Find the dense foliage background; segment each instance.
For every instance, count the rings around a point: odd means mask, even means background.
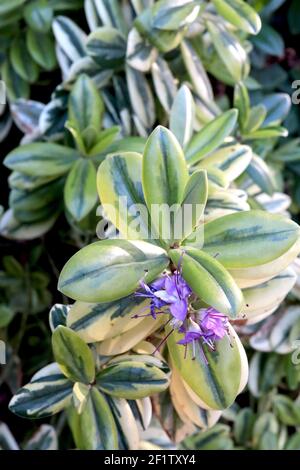
[[[78,425],[74,410],[35,420],[22,419],[8,409],[9,402],[21,386],[28,383],[37,371],[53,361],[51,329],[65,321],[70,298],[87,302],[102,302],[78,298],[74,294],[57,289],[58,278],[67,261],[79,250],[96,241],[95,228],[102,216],[97,207],[96,170],[107,154],[126,151],[143,153],[145,140],[159,124],[171,129],[185,149],[190,168],[208,171],[207,220],[253,209],[284,215],[299,223],[300,199],[300,104],[290,99],[300,86],[291,84],[300,77],[300,3],[295,0],[253,0],[248,2],[262,19],[262,29],[256,31],[257,22],[243,21],[225,10],[221,2],[182,2],[204,10],[205,24],[188,20],[191,10],[181,12],[160,11],[157,29],[143,13],[154,3],[148,0],[124,1],[82,1],[4,0],[0,6],[0,72],[7,88],[8,103],[0,106],[1,168],[1,204],[0,339],[6,342],[7,364],[0,367],[0,448],[48,449],[93,448],[97,439],[78,436]],[[285,270],[286,283],[270,285],[264,295],[253,290],[247,298],[254,302],[253,322],[240,317],[232,322],[247,352],[250,368],[248,385],[231,406],[222,412],[205,413],[204,419],[193,420],[194,407],[180,411],[184,394],[174,368],[171,387],[158,395],[151,391],[151,401],[131,399],[132,412],[141,430],[150,419],[150,427],[141,434],[140,448],[229,449],[300,449],[300,364],[295,345],[300,338],[299,263],[295,261],[299,248],[282,268],[293,262],[293,273]],[[217,148],[226,146],[237,145],[242,155],[236,167],[227,160],[218,166],[209,160],[211,152],[218,163]],[[145,344],[133,345],[112,354],[107,344],[98,357],[118,355],[132,349],[137,354],[152,354]],[[219,141],[210,148],[194,140],[203,127],[209,137],[219,135]],[[185,129],[184,112],[189,113],[190,99],[195,103],[194,127]],[[126,439],[126,426],[119,423],[118,436],[120,448],[135,446]],[[162,338],[150,329],[138,342],[149,337],[156,346]],[[217,118],[223,120],[211,130],[204,126]],[[98,188],[102,203],[106,197],[105,189]],[[213,15],[222,17],[219,30]],[[237,121],[232,108],[239,110]],[[165,368],[157,364],[158,374]],[[256,156],[249,157],[248,147]],[[240,7],[239,2],[232,2],[233,7]],[[47,155],[46,163],[38,158]]]

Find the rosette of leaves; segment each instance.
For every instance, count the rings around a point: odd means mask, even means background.
[[[254,10],[242,0],[225,1],[200,2],[189,0],[166,0],[143,2],[133,0],[124,2],[102,0],[98,1],[86,0],[84,4],[87,22],[92,33],[88,35],[67,17],[60,16],[54,21],[53,30],[57,42],[58,56],[65,83],[71,82],[82,72],[89,74],[104,91],[103,96],[113,123],[121,126],[126,135],[136,133],[145,137],[152,131],[157,118],[162,123],[165,115],[169,113],[177,88],[177,82],[181,83],[190,77],[196,97],[206,107],[201,120],[217,113],[215,106],[211,105],[212,91],[205,71],[213,61],[209,58],[206,64],[202,64],[201,51],[206,50],[214,54],[215,71],[222,81],[229,75],[231,84],[246,78],[249,72],[247,47],[244,48],[245,37],[249,34],[257,34],[260,28],[260,19]],[[201,47],[202,37],[208,43]]]
[[[253,50],[251,54],[252,74],[257,83],[256,89],[250,93],[253,102],[265,104],[272,109],[271,116],[275,120],[284,120],[284,126],[288,129],[290,138],[287,142],[276,139],[264,146],[263,150],[267,155],[267,160],[276,174],[277,180],[283,184],[280,180],[284,178],[288,192],[292,196],[293,202],[291,209],[292,213],[299,213],[299,200],[298,183],[300,151],[299,140],[299,110],[297,104],[299,96],[298,88],[299,70],[297,51],[294,47],[294,36],[299,30],[299,22],[297,13],[299,6],[296,1],[291,2],[277,14],[277,8],[288,3],[284,0],[278,2],[272,2],[259,12],[263,21],[263,27],[259,35],[253,39]],[[285,35],[279,28],[275,30],[274,26],[283,15],[286,15],[286,19],[289,29]],[[290,95],[294,98],[292,107],[290,104]]]
[[[26,143],[13,150],[5,159],[5,165],[13,171],[9,179],[11,189],[10,196],[10,210],[3,216],[1,231],[6,237],[20,239],[30,239],[41,235],[51,228],[61,211],[65,208],[65,213],[71,224],[83,224],[87,229],[91,218],[96,216],[97,193],[96,188],[96,166],[103,157],[103,153],[109,148],[120,130],[115,126],[101,132],[104,107],[101,96],[92,81],[85,75],[81,75],[75,83],[69,96],[68,107],[68,118],[64,140],[59,142],[40,142]]]
[[[210,197],[206,171],[201,169],[195,171],[189,166],[182,149],[173,133],[160,126],[151,135],[146,144],[143,156],[133,152],[111,154],[99,167],[97,183],[101,202],[108,207],[108,218],[128,240],[123,238],[102,240],[82,249],[70,259],[62,271],[59,282],[59,289],[66,295],[78,301],[71,307],[67,321],[68,326],[76,331],[87,343],[100,342],[99,351],[104,355],[124,353],[161,327],[161,318],[155,321],[151,318],[134,320],[130,318],[136,314],[136,301],[132,296],[139,287],[139,282],[145,275],[148,283],[167,270],[182,263],[182,276],[191,288],[200,305],[209,305],[227,315],[233,322],[254,305],[245,303],[242,290],[253,288],[281,273],[295,258],[299,250],[299,228],[294,222],[262,211],[240,210],[204,223],[199,220]],[[245,385],[247,378],[247,363],[244,350],[232,327],[233,348],[225,338],[216,345],[216,352],[206,351],[209,364],[205,364],[200,354],[193,360],[190,352],[184,360],[184,348],[176,343],[181,336],[173,332],[168,341],[169,361],[179,374],[182,393],[178,392],[177,404],[187,394],[192,398],[191,403],[206,409],[220,410],[229,406]],[[184,233],[181,239],[175,239],[171,218],[168,237],[163,237],[161,219],[150,212],[153,204],[177,204],[184,209],[187,204],[200,205],[204,209],[192,222],[194,234],[203,229],[203,240],[195,242],[190,233]],[[133,216],[129,209],[132,203],[141,203],[145,208],[138,229],[132,222]],[[120,196],[127,196],[128,207],[121,211],[116,204]],[[150,222],[155,235],[151,240],[149,233]],[[185,416],[192,416],[192,407],[184,412]],[[211,140],[216,135],[211,131]]]
[[[148,396],[166,389],[169,383],[169,369],[166,363],[152,356],[132,354],[117,357],[112,360],[108,358],[102,358],[94,347],[90,348],[74,331],[60,324],[53,331],[52,342],[54,355],[56,362],[45,367],[35,374],[29,383],[19,390],[10,403],[10,409],[19,416],[30,418],[42,418],[56,413],[62,410],[66,410],[76,447],[80,449],[137,449],[139,441],[138,421],[143,428],[147,427],[151,418],[151,407]]]
[[[54,37],[51,28],[54,16],[59,10],[72,10],[82,7],[82,0],[60,2],[56,0],[49,1],[43,0],[4,0],[1,2],[0,15],[0,75],[6,86],[7,94],[10,105],[18,98],[28,99],[30,95],[30,87],[39,81],[41,72],[49,72],[54,70],[57,65]],[[7,107],[5,114],[0,117],[0,140],[3,140],[10,130],[12,120],[10,116],[9,107]]]

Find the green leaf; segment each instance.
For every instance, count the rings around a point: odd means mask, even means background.
[[[156,49],[152,45],[147,43],[144,38],[142,38],[136,28],[132,28],[128,35],[127,44],[126,57],[126,61],[131,67],[140,71],[141,72],[146,72],[150,70],[152,64],[156,57],[157,53]]]
[[[240,83],[236,84],[234,90],[234,106],[238,111],[239,112],[238,117],[239,126],[242,131],[245,127],[247,125],[250,111],[250,100],[249,96],[248,91],[244,83],[240,82]]]
[[[300,409],[298,404],[293,402],[290,398],[284,395],[276,395],[272,401],[274,408],[275,414],[280,422],[288,426],[300,426]]]
[[[19,8],[24,4],[26,0],[4,0],[1,2],[0,9],[0,15],[4,15],[10,12],[15,9]]]
[[[220,410],[229,407],[234,401],[239,391],[243,365],[240,350],[241,345],[238,345],[239,340],[236,335],[231,347],[229,339],[225,337],[221,340],[216,342],[214,352],[205,345],[201,346],[200,341],[194,343],[194,351],[192,344],[188,345],[186,355],[184,346],[176,343],[181,339],[182,335],[175,330],[169,337],[168,342],[168,347],[171,358],[176,368],[182,377],[197,396],[208,407],[215,410]],[[206,360],[203,355],[204,352]]]
[[[299,4],[297,0],[292,0],[291,4],[288,11],[288,20],[289,28],[292,34],[296,35],[300,33],[300,27],[299,14],[300,16]]]
[[[30,94],[30,90],[29,83],[20,77],[16,72],[8,58],[3,64],[1,68],[1,73],[2,79],[5,83],[7,88],[7,93],[8,97],[12,102],[20,98],[28,99]]]
[[[0,422],[0,446],[1,450],[20,450],[20,449],[15,439],[10,430],[6,424],[2,422],[1,424]]]
[[[233,181],[241,175],[245,170],[248,166],[252,158],[252,149],[248,146],[237,144],[230,144],[225,143],[222,147],[212,153],[204,159],[200,161],[198,166],[204,169],[217,168],[223,172],[223,173],[229,181],[229,182]]]
[[[1,15],[1,27],[3,28],[10,27],[18,23],[22,18],[22,8],[17,8],[13,10],[8,12]],[[3,49],[7,43],[7,39],[5,38],[4,38],[4,43],[5,44],[1,45]]]
[[[75,302],[71,307],[67,319],[67,326],[72,329],[87,343],[97,342],[114,337],[135,327],[139,322],[143,321],[142,317],[139,319],[133,317],[141,312],[143,308],[148,305],[148,301],[143,301],[133,296],[128,296],[113,302],[106,302],[98,304],[93,303]]]
[[[135,450],[139,448],[140,438],[139,434],[138,419],[142,419],[143,412],[140,408],[144,406],[142,400],[140,401],[141,405],[139,408],[139,401],[132,401],[128,402],[127,400],[109,396],[106,396],[117,425],[119,438],[119,443],[122,442],[122,448],[130,450]],[[146,430],[146,425],[142,427]],[[133,413],[136,409],[136,414]],[[136,420],[136,416],[138,417]]]
[[[175,31],[186,26],[196,20],[199,12],[200,7],[192,0],[188,1],[186,0],[182,1],[178,0],[174,1],[166,0],[157,2],[155,5],[153,11],[153,23],[152,21],[153,28],[158,29],[166,30]]]
[[[247,196],[245,192],[240,190],[231,189],[223,190],[219,189],[218,191],[214,191],[212,196],[210,196],[206,205],[205,210],[205,218],[207,222],[221,216],[235,212],[246,211],[250,209],[250,208],[247,202]],[[193,233],[183,244],[193,246],[193,243],[189,243],[189,239],[198,234]],[[204,228],[200,226],[195,230],[198,232]]]
[[[116,300],[126,296],[134,292],[139,287],[139,282],[145,275],[145,270],[147,270],[147,282],[150,282],[158,276],[168,265],[168,258],[164,250],[148,243],[140,241],[112,240],[104,240],[92,244],[82,249],[71,258],[62,270],[59,280],[59,290],[70,297],[79,300],[90,302],[106,302]]]
[[[195,115],[195,104],[191,93],[189,89],[186,85],[182,85],[175,97],[170,113],[170,129],[177,139],[183,148],[187,145],[191,138],[193,131]]]
[[[79,427],[85,431],[81,433],[81,441],[83,450],[98,450],[102,449],[107,450],[111,450],[118,449],[117,428],[112,413],[104,395],[94,387],[93,387],[90,392],[87,402],[79,418]]]
[[[87,36],[72,20],[64,16],[57,16],[54,21],[52,26],[54,35],[57,43],[61,48],[66,55],[72,62],[77,60],[86,55],[86,40]]]
[[[37,221],[34,223],[24,223],[17,220],[12,209],[8,209],[3,216],[0,223],[0,231],[1,235],[9,239],[16,240],[30,240],[41,237],[43,235],[48,231],[49,231],[54,224],[58,216],[58,213],[55,213],[49,217],[45,219]]]
[[[183,441],[183,445],[184,449],[209,450],[233,450],[233,443],[230,437],[230,427],[224,424],[218,424],[209,430],[202,431],[187,438]]]
[[[5,270],[7,274],[16,278],[24,278],[26,274],[25,275],[26,272],[23,267],[13,256],[7,255],[3,257],[2,262],[4,269]]]
[[[90,160],[80,159],[73,166],[67,178],[64,191],[64,197],[66,208],[77,221],[82,220],[94,207],[97,201],[96,172],[94,165]]]
[[[177,91],[176,81],[167,62],[159,56],[152,65],[151,68],[153,82],[156,95],[165,111],[169,113]]]
[[[141,35],[146,37],[146,39],[160,51],[163,53],[169,52],[170,51],[178,46],[182,40],[185,32],[185,28],[182,28],[174,30],[164,30],[155,28],[153,24],[155,15],[158,18],[160,14],[160,9],[165,6],[174,7],[174,1],[165,0],[154,3],[156,4],[150,6],[142,11],[134,21],[134,25]]]
[[[143,239],[147,240],[152,238],[152,234],[150,230],[149,214],[145,204],[141,180],[142,178],[142,155],[132,152],[124,152],[126,153],[109,155],[99,167],[97,177],[97,185],[100,199],[106,215],[113,224],[118,228],[125,238],[132,240],[137,239]],[[138,214],[139,216],[139,224],[135,223]],[[135,207],[136,211],[132,211]],[[123,201],[122,205],[119,203]]]
[[[255,37],[252,38],[251,41],[259,50],[266,54],[273,56],[280,57],[284,55],[284,42],[282,38],[278,32],[269,25],[265,23],[263,23],[260,33]]]
[[[238,444],[246,444],[251,441],[254,423],[256,418],[254,412],[249,408],[243,408],[237,415],[234,424],[234,437]]]
[[[142,132],[138,129],[140,135],[146,137],[152,128],[156,118],[154,98],[150,87],[144,74],[137,70],[129,66],[126,66],[126,77],[131,106],[142,127]]]
[[[146,144],[143,157],[142,180],[145,198],[148,209],[151,213],[152,222],[159,233],[162,239],[168,243],[172,239],[174,232],[174,219],[170,221],[172,206],[181,203],[185,186],[188,178],[188,171],[183,152],[175,136],[169,130],[159,125],[150,136]]]
[[[243,137],[246,140],[271,139],[270,138],[286,137],[288,136],[288,132],[286,128],[279,126],[266,126],[268,127],[261,128],[249,134],[244,134]]]
[[[238,115],[237,110],[234,109],[227,111],[220,116],[216,118],[201,129],[192,139],[186,151],[186,158],[189,164],[193,165],[197,163],[202,159],[221,145],[226,137],[231,134],[236,124]]]
[[[72,330],[64,326],[58,326],[54,331],[52,335],[52,344],[54,356],[60,368],[65,376],[74,381],[78,381],[87,384],[93,382],[95,375],[95,366],[92,352],[83,340]]]
[[[289,438],[287,443],[285,447],[285,450],[300,450],[300,432],[297,432],[294,434]]]
[[[58,450],[58,441],[56,431],[54,427],[46,424],[43,424],[34,434],[26,444],[24,447],[24,450],[47,450],[45,451],[54,450]]]
[[[288,141],[286,144],[282,145],[272,152],[270,156],[271,160],[277,162],[296,162],[300,160],[300,138],[292,138],[294,139]]]
[[[23,80],[33,83],[37,80],[39,73],[39,68],[37,64],[33,60],[27,49],[25,37],[19,36],[14,40],[10,49],[10,59],[13,67],[17,73]]]
[[[15,311],[8,306],[4,304],[0,304],[0,328],[4,328],[7,327],[12,320],[15,314]]]
[[[252,132],[250,133],[252,134],[244,134],[243,137],[246,140],[269,139],[276,137],[287,137],[288,135],[288,131],[285,127],[277,126],[268,126],[266,127],[262,127],[256,131]]]
[[[247,211],[243,212],[227,215],[205,224],[204,229],[204,243],[203,250],[213,256],[218,256],[217,260],[227,268],[242,268],[258,266],[274,260],[288,251],[295,243],[299,237],[299,226],[293,222],[278,215],[270,214],[263,211]]]
[[[238,28],[248,33],[253,34],[258,34],[261,28],[261,21],[259,16],[254,9],[243,0],[212,0],[219,14],[225,18],[229,22]]]
[[[53,17],[53,9],[48,5],[46,0],[36,0],[27,5],[24,10],[24,17],[28,25],[35,31],[44,33],[50,29]]]
[[[12,189],[19,189],[22,191],[31,191],[44,185],[45,184],[49,183],[55,179],[56,179],[56,176],[32,176],[26,175],[17,171],[13,171],[9,176],[9,187]]]
[[[28,28],[26,35],[26,42],[28,50],[31,56],[36,63],[41,67],[49,71],[54,69],[57,63],[55,51],[55,45],[54,41],[52,37],[49,33],[40,33]]]
[[[74,85],[69,98],[69,119],[76,124],[77,129],[81,132],[91,126],[98,132],[100,130],[104,111],[104,105],[100,95],[93,81],[86,75],[82,74],[78,78]]]
[[[18,147],[8,154],[4,161],[5,166],[6,166],[12,170],[16,170],[32,176],[59,176],[65,174],[71,167],[78,157],[77,152],[73,149],[60,145],[52,143],[32,143]]]
[[[183,60],[186,68],[191,80],[194,89],[197,95],[204,101],[208,103],[212,102],[214,99],[212,87],[204,67],[196,51],[191,44],[187,41],[183,41],[181,44],[181,51]]]
[[[275,127],[280,124],[288,115],[291,108],[291,100],[290,96],[286,93],[275,93],[264,96],[260,103],[267,109],[267,114],[262,127]]]
[[[254,426],[253,435],[253,446],[259,450],[278,450],[278,444],[279,424],[274,415],[270,412],[267,412],[260,415],[256,421]]]
[[[124,36],[116,29],[111,27],[103,26],[92,32],[88,37],[86,45],[87,52],[101,67],[106,68],[116,67],[122,64],[126,55],[126,42]]]
[[[218,261],[205,253],[194,248],[184,247],[184,255],[181,250],[170,250],[169,254],[174,264],[177,266],[182,258],[182,275],[192,289],[200,298],[203,301],[217,310],[234,318],[238,315],[242,308],[244,303],[242,293],[231,276]]]
[[[275,190],[275,183],[273,175],[271,173],[270,169],[263,159],[255,155],[253,155],[252,159],[248,166],[246,170],[247,173],[256,185],[264,192],[271,196],[272,196]]]
[[[102,154],[104,150],[108,149],[115,140],[119,133],[120,133],[120,128],[117,126],[115,126],[110,128],[103,131],[97,133],[97,140],[94,146],[88,151],[88,155],[94,157],[92,156],[97,156]]]
[[[55,180],[31,191],[21,191],[14,188],[10,193],[9,199],[10,205],[15,211],[32,211],[41,209],[45,208],[48,204],[52,204],[60,198],[62,189],[63,182],[60,178]]]
[[[248,121],[244,124],[243,131],[244,132],[249,134],[258,130],[265,120],[267,112],[266,108],[263,104],[259,104],[259,105],[252,107],[249,112]]]
[[[211,22],[212,21],[207,21],[207,26],[211,36],[214,45],[219,57],[234,80],[238,82],[246,78],[249,72],[248,55],[237,38],[234,34],[225,29],[224,25]]]
[[[292,268],[287,268],[271,279],[255,286],[243,289],[243,294],[246,306],[245,315],[247,319],[247,323],[250,324],[260,320],[263,315],[267,316],[276,309],[293,287],[296,281],[296,275]]]
[[[208,182],[206,170],[198,170],[191,175],[188,180],[185,187],[183,197],[179,211],[176,215],[174,225],[181,235],[180,241],[184,239],[191,234],[200,221],[206,205],[208,194]]]
[[[57,364],[53,363],[42,369],[32,377],[31,381],[19,390],[10,401],[9,408],[12,412],[24,418],[41,418],[52,415],[67,407],[71,400],[73,384],[62,374]]]
[[[70,310],[70,308],[68,305],[58,304],[54,304],[49,313],[49,322],[52,333],[59,325],[66,326],[67,317]]]
[[[121,333],[117,336],[112,337],[114,338],[109,338],[97,344],[97,351],[100,356],[110,356],[118,354],[122,354],[129,351],[136,346],[142,341],[153,333],[161,328],[165,322],[165,318],[163,318],[163,315],[159,315],[155,321],[150,315],[146,319],[144,316],[143,321],[138,321],[137,325],[132,327],[132,324],[130,324],[130,329]],[[136,319],[132,319],[131,321],[136,321]]]
[[[138,361],[138,356],[135,361],[124,361],[111,365],[109,365],[97,375],[97,385],[101,390],[110,395],[122,398],[131,399],[136,399],[141,398],[164,391],[169,386],[169,378],[162,370],[152,365]]]
[[[76,382],[73,387],[73,402],[77,412],[81,414],[87,402],[90,390],[90,386],[80,382]]]
[[[128,31],[128,26],[126,14],[125,15],[121,4],[120,4],[119,0],[97,0],[97,2],[94,2],[99,16],[104,26],[111,26],[117,29],[126,35]]]
[[[300,318],[300,310],[298,306],[291,305],[285,309],[285,314],[279,318],[273,327],[269,339],[271,348],[279,354],[287,354],[293,351],[294,349],[293,345],[290,337],[293,326],[296,325]]]

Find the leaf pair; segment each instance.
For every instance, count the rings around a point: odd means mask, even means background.
[[[119,398],[123,397],[131,400],[144,397],[163,390],[169,385],[168,370],[165,364],[158,360],[147,356],[132,356],[117,358],[110,364],[96,375],[95,364],[92,351],[75,332],[63,326],[60,326],[54,330],[52,340],[54,356],[57,362],[46,367],[33,376],[32,380],[19,391],[10,402],[10,409],[15,413],[24,417],[39,418],[53,414],[66,408],[70,405],[72,396],[81,424],[86,431],[83,437],[83,448],[95,448],[114,449],[118,448],[117,428],[111,406],[106,394]]]

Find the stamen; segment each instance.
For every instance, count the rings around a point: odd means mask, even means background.
[[[196,356],[195,341],[193,338],[192,345],[193,353],[192,360],[195,360]]]

